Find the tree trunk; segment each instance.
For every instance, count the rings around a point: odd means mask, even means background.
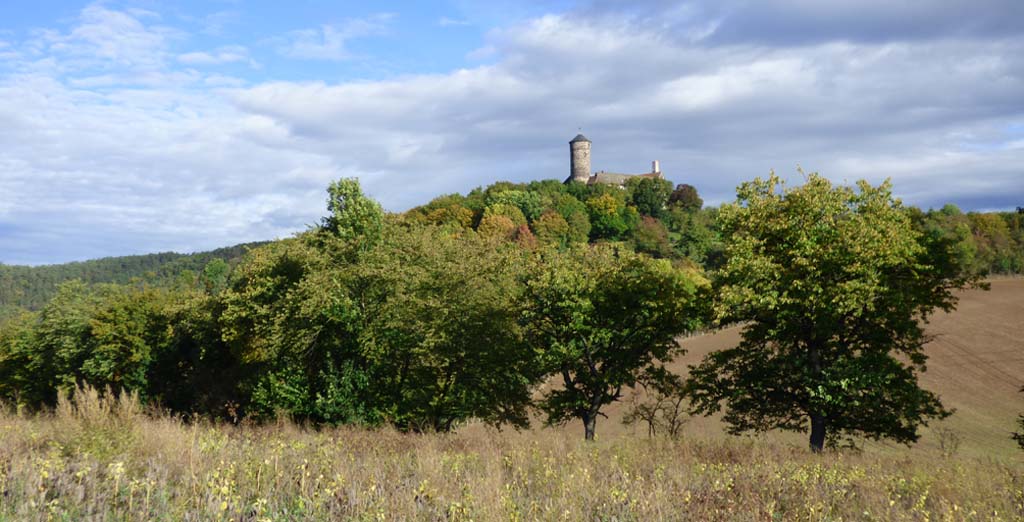
[[[825,416],[818,414],[811,414],[810,450],[815,453],[820,453],[823,449],[826,436],[826,428],[827,428]]]
[[[595,434],[597,415],[588,413],[583,415],[583,420],[585,431],[585,440],[591,441],[594,440]]]
[[[826,434],[826,416],[819,411],[812,411],[810,415],[811,419],[810,448],[812,452],[819,453],[823,450]],[[821,358],[821,350],[819,344],[815,341],[809,342],[809,357],[815,381],[819,381],[823,372]]]

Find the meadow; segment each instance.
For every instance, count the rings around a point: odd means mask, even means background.
[[[1024,520],[1024,469],[1019,460],[963,456],[926,449],[895,456],[872,451],[833,450],[814,456],[803,446],[749,438],[681,438],[614,437],[585,443],[575,431],[551,430],[501,431],[473,424],[451,434],[405,434],[386,429],[339,428],[313,430],[285,422],[256,426],[191,422],[143,411],[132,397],[104,398],[88,389],[48,414],[30,416],[9,412],[0,417],[0,520],[639,520]]]

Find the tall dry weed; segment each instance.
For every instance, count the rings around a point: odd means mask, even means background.
[[[1024,480],[1021,463],[996,463],[953,455],[941,460],[930,453],[898,459],[870,453],[833,452],[815,457],[801,447],[782,446],[751,439],[675,440],[665,437],[643,437],[587,443],[557,431],[508,432],[473,425],[453,434],[405,434],[386,429],[335,428],[316,431],[284,422],[260,426],[235,426],[144,415],[133,397],[78,389],[51,414],[31,417],[0,413],[0,520],[477,520],[1019,520],[1024,518]]]
[[[75,387],[70,395],[63,390],[58,393],[58,399],[50,426],[54,441],[70,454],[82,454],[95,456],[99,458],[107,458],[130,449],[139,436],[143,425],[147,423],[137,392],[114,392],[109,387],[102,391],[87,385]]]

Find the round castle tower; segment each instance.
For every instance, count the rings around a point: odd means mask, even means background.
[[[591,149],[591,141],[581,134],[579,134],[570,142],[571,162],[571,179],[580,182],[587,183],[590,177],[591,169],[590,155]]]

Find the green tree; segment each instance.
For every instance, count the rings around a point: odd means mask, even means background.
[[[0,400],[20,406],[37,407],[37,401],[45,394],[44,390],[39,389],[37,380],[40,376],[31,371],[36,352],[35,326],[38,320],[37,313],[23,312],[8,319],[0,324]]]
[[[148,398],[149,374],[153,360],[166,348],[170,323],[167,311],[171,294],[166,291],[149,288],[136,289],[128,287],[110,292],[91,315],[87,340],[85,344],[87,351],[80,365],[74,372],[83,381],[98,389],[109,387],[115,391],[125,390],[138,392],[144,400]]]
[[[917,428],[929,420],[949,415],[936,396],[918,386],[917,375],[925,366],[923,321],[936,309],[952,310],[957,300],[953,292],[973,280],[934,264],[899,201],[892,197],[889,181],[875,188],[861,181],[856,189],[847,186],[833,187],[827,179],[812,173],[803,186],[789,189],[773,173],[767,180],[757,179],[739,186],[737,202],[721,207],[720,220],[727,245],[728,261],[719,274],[718,320],[744,322],[740,346],[710,354],[691,372],[689,383],[694,410],[707,414],[717,412],[725,402],[724,420],[732,433],[777,429],[803,431],[810,423],[810,448],[819,452],[827,440],[850,434],[909,443],[918,440]]]
[[[587,205],[569,194],[564,194],[552,200],[552,207],[565,219],[569,226],[567,239],[569,243],[586,243],[589,239],[591,228]],[[577,181],[572,183],[580,184]]]
[[[80,280],[73,280],[61,284],[56,295],[41,311],[34,329],[32,350],[27,359],[23,372],[30,377],[30,384],[22,393],[29,404],[53,406],[56,402],[58,389],[73,390],[80,376],[79,370],[89,354],[90,320],[100,301],[100,296]]]
[[[453,225],[462,228],[469,228],[473,225],[474,215],[473,211],[461,205],[454,204],[449,206],[435,209],[429,212],[425,217],[427,223],[442,225]]]
[[[203,269],[201,280],[206,291],[211,294],[215,295],[220,293],[226,285],[230,271],[230,267],[227,262],[220,258],[216,258],[207,263]]]
[[[630,201],[640,214],[657,218],[662,216],[672,192],[672,184],[668,180],[657,178],[635,177],[627,180],[626,187]]]
[[[349,178],[332,182],[328,188],[328,209],[329,215],[323,219],[322,227],[343,240],[350,241],[361,239],[360,243],[365,246],[373,242],[379,237],[384,214],[378,202],[365,196],[357,179]]]
[[[493,424],[526,425],[532,385],[540,378],[531,349],[523,342],[516,306],[525,252],[512,243],[471,233],[455,235],[434,227],[389,230],[387,239],[367,254],[360,266],[352,268],[359,301],[365,309],[365,319],[358,335],[361,354],[369,363],[375,401],[390,421],[402,429],[447,431],[459,422],[475,417]]]
[[[491,194],[488,198],[488,206],[492,207],[496,205],[509,205],[519,209],[527,221],[531,222],[537,219],[543,211],[543,207],[541,195],[536,192],[521,190],[507,190]]]
[[[612,246],[578,247],[567,252],[547,251],[529,272],[523,302],[522,318],[529,342],[540,355],[542,367],[547,374],[561,378],[563,388],[546,391],[540,403],[549,424],[560,424],[576,418],[582,421],[586,440],[592,440],[602,407],[620,399],[623,388],[632,387],[645,376],[661,371],[661,365],[682,351],[675,339],[679,334],[698,327],[699,308],[704,304],[700,296],[705,281],[693,272],[677,270],[667,261],[650,259]]]
[[[636,226],[639,222],[639,215],[634,207],[628,206],[621,200],[609,193],[604,193],[587,201],[591,228],[592,239],[602,239],[617,240],[625,238]]]
[[[720,267],[723,262],[723,246],[720,234],[717,228],[715,208],[690,211],[685,211],[679,208],[673,208],[668,212],[670,217],[669,222],[676,233],[674,239],[674,247],[677,254],[687,258],[705,267],[705,269],[714,270]]]
[[[222,294],[224,308],[220,320],[223,339],[243,368],[239,385],[242,407],[256,417],[270,417],[283,412],[297,420],[331,424],[355,422],[375,423],[380,417],[370,403],[366,365],[358,350],[358,334],[364,317],[351,289],[351,259],[353,250],[360,250],[358,260],[374,247],[362,248],[344,240],[328,241],[313,232],[297,238],[279,241],[253,251],[237,269],[231,287]],[[333,270],[332,265],[346,268]]]
[[[937,211],[930,211],[926,214],[922,213],[916,209],[908,209],[915,225],[924,235],[926,240],[934,244],[936,248],[946,250],[946,254],[952,256],[952,260],[966,270],[976,273],[983,273],[984,269],[977,260],[978,248],[971,230],[969,219],[955,205],[947,204]]]
[[[483,219],[493,216],[500,216],[508,218],[516,227],[527,224],[528,220],[519,207],[510,203],[499,202],[490,205],[486,208],[483,214]]]

